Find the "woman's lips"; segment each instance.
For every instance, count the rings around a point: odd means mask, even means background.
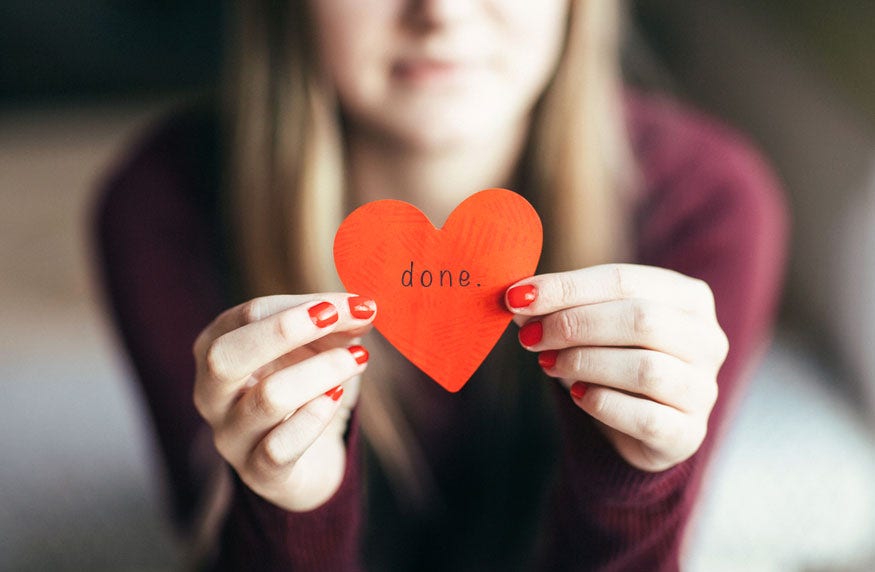
[[[476,69],[475,65],[465,62],[449,60],[427,59],[414,59],[400,61],[393,66],[392,71],[393,77],[406,83],[414,85],[440,85],[457,83],[470,73]]]

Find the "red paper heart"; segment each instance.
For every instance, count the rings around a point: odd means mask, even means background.
[[[533,207],[520,195],[504,189],[488,189],[470,196],[452,212],[442,229],[437,229],[420,210],[408,203],[395,200],[380,200],[360,206],[344,220],[337,232],[334,244],[335,265],[341,280],[348,291],[373,298],[378,308],[375,326],[403,355],[447,390],[455,392],[462,388],[496,343],[512,317],[503,302],[504,291],[513,283],[534,273],[542,248],[542,225]]]

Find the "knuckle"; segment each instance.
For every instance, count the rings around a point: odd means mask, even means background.
[[[348,373],[351,374],[355,371],[352,365],[356,362],[350,358],[350,354],[348,350],[341,348],[337,348],[333,351],[326,352],[325,358],[332,371],[344,374]]]
[[[270,470],[276,470],[280,469],[293,461],[288,445],[285,440],[278,435],[269,435],[263,440],[261,456],[264,467]]]
[[[611,410],[610,400],[607,392],[596,387],[590,387],[584,396],[584,400],[588,400],[589,410],[593,416],[600,419],[609,415]]]
[[[655,414],[648,412],[637,417],[636,424],[636,429],[639,436],[643,441],[651,443],[657,442],[661,442],[665,440],[669,431],[665,425]]]
[[[728,338],[723,330],[718,325],[713,328],[713,334],[709,335],[711,341],[706,343],[706,356],[710,361],[714,363],[718,370],[728,356],[730,346]]]
[[[662,370],[661,364],[654,354],[648,353],[644,353],[638,361],[636,372],[636,384],[639,393],[646,395],[651,395],[661,387],[664,377]]]
[[[690,388],[690,393],[700,398],[696,401],[701,404],[706,411],[710,411],[716,403],[719,396],[719,388],[716,380],[716,376],[712,377],[703,376],[705,380],[703,383],[694,384],[691,382],[687,384]]]
[[[226,379],[229,372],[229,366],[228,361],[227,352],[220,338],[210,343],[206,350],[205,357],[205,363],[207,371],[211,376],[220,379]]]
[[[656,327],[654,313],[646,304],[636,300],[632,305],[632,328],[633,332],[638,339],[645,340],[650,340],[654,333]]]
[[[719,332],[718,337],[718,357],[721,364],[724,362],[728,355],[730,349],[730,345],[728,337],[722,329],[718,328]]]
[[[563,302],[566,302],[574,300],[578,298],[578,287],[574,278],[567,273],[563,273],[558,275],[557,276],[560,290],[560,294]]]
[[[278,339],[286,341],[294,339],[295,335],[295,326],[293,323],[293,313],[285,312],[276,316],[274,322],[274,331]]]
[[[695,446],[693,452],[699,448],[706,438],[708,434],[708,426],[706,418],[700,422],[696,423],[692,433],[693,437],[693,443]]]
[[[331,415],[326,408],[307,407],[299,411],[300,419],[300,426],[309,432],[319,432],[331,419]]]
[[[567,311],[562,311],[556,317],[556,326],[558,335],[563,342],[571,343],[580,338],[581,330],[581,321],[577,315],[573,312]]]
[[[614,287],[619,298],[634,298],[634,293],[632,290],[632,282],[628,274],[628,270],[623,264],[614,264],[613,269]]]
[[[290,420],[294,419],[293,425],[287,422],[265,437],[259,447],[259,453],[254,460],[258,471],[264,475],[271,475],[295,463],[309,446],[304,443],[309,443],[321,430],[330,421],[330,417],[323,412],[317,411],[310,407],[305,407],[296,412]]]
[[[701,279],[697,278],[691,278],[692,282],[693,290],[698,299],[702,301],[707,307],[713,308],[715,302],[713,292],[708,283]]]
[[[248,323],[258,321],[264,317],[264,305],[260,298],[254,298],[244,303],[241,309],[241,313],[244,323]]]
[[[578,348],[571,352],[570,353],[571,357],[570,370],[580,377],[586,377],[585,374],[589,373],[592,365],[592,360],[584,348]],[[560,363],[562,354],[560,352],[558,361]]]
[[[704,419],[696,419],[684,425],[682,429],[680,428],[676,431],[678,438],[677,442],[685,452],[684,458],[688,458],[697,451],[707,436],[707,421]]]
[[[280,393],[280,384],[272,377],[268,377],[258,384],[252,392],[252,401],[251,410],[253,414],[270,418],[278,416],[282,411]]]
[[[709,411],[714,407],[716,403],[719,396],[719,389],[718,385],[715,380],[705,384],[705,403]]]

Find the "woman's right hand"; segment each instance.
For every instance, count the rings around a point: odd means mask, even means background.
[[[276,505],[290,511],[306,511],[324,504],[338,488],[344,475],[346,456],[344,438],[349,414],[358,397],[360,376],[367,364],[368,352],[356,343],[371,326],[377,309],[374,301],[342,292],[307,295],[282,295],[257,298],[223,312],[198,336],[193,349],[197,366],[193,403],[212,429],[215,447],[253,491]]]

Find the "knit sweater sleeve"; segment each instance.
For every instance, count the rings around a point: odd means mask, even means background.
[[[228,305],[219,257],[220,238],[214,216],[215,198],[214,180],[210,177],[211,127],[201,119],[184,115],[163,123],[140,141],[106,176],[93,214],[97,259],[106,297],[154,426],[167,478],[174,519],[182,533],[190,532],[204,495],[210,472],[219,467],[232,473],[214,450],[209,428],[197,413],[192,401],[195,367],[191,349],[197,334]],[[360,516],[357,426],[355,414],[350,426],[346,474],[337,493],[322,506],[306,513],[288,513],[256,495],[234,475],[231,503],[225,518],[213,568],[232,570],[353,570],[357,568]]]
[[[669,104],[633,98],[630,103],[630,123],[645,190],[639,211],[637,260],[642,264],[668,268],[706,281],[714,292],[718,321],[730,340],[730,352],[718,375],[719,398],[709,420],[708,435],[696,455],[674,467],[659,473],[642,472],[625,463],[590,419],[562,392],[556,392],[563,436],[563,460],[550,512],[551,533],[544,554],[543,570],[678,570],[684,532],[702,484],[703,473],[745,387],[745,375],[767,342],[783,271],[787,221],[784,206],[776,181],[750,146],[733,133],[707,119],[679,111]]]

